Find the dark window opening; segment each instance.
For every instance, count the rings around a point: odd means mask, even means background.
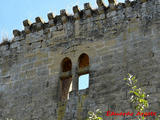
[[[72,65],[71,60],[67,57],[63,59],[62,64],[62,72],[64,72],[71,71],[72,67]]]
[[[89,65],[89,58],[87,54],[83,53],[84,54],[80,55],[79,60],[79,68],[82,68],[90,66]]]
[[[62,90],[61,95],[61,100],[63,101],[69,99],[69,92],[73,91],[72,90],[72,77],[69,78],[61,79],[61,86]]]

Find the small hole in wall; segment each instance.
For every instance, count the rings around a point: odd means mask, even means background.
[[[155,55],[155,53],[151,51],[149,54],[149,57],[154,57]]]
[[[155,54],[152,52],[152,56],[153,58]]]
[[[139,18],[138,14],[136,17],[137,18]]]
[[[33,43],[29,43],[30,47],[32,44]]]
[[[46,87],[49,87],[49,82],[47,80]]]

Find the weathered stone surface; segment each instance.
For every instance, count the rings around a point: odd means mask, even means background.
[[[112,117],[108,117],[105,115],[107,110],[119,112],[125,112],[132,111],[136,113],[128,101],[129,96],[128,89],[123,79],[129,73],[136,75],[139,81],[139,85],[146,89],[146,92],[151,96],[149,100],[150,106],[149,110],[155,112],[160,113],[160,75],[160,66],[160,0],[144,0],[130,1],[126,0],[126,4],[116,4],[114,0],[109,0],[109,7],[105,6],[102,0],[97,0],[98,9],[92,9],[89,3],[85,4],[85,10],[80,10],[77,6],[73,7],[74,16],[68,15],[65,10],[61,10],[61,15],[54,17],[52,13],[48,14],[49,23],[45,23],[40,17],[36,18],[36,23],[31,23],[27,20],[23,21],[24,27],[24,31],[15,30],[13,41],[9,42],[5,41],[0,44],[0,120],[5,120],[10,117],[14,120],[85,120],[88,111],[94,111],[99,107],[103,112],[103,116],[104,120],[122,120],[125,118],[118,116]],[[89,88],[82,90],[78,90],[78,77],[84,73],[89,73]],[[79,57],[84,53],[89,56],[89,66],[79,70]],[[72,66],[70,70],[62,73],[62,62],[66,57],[71,60]],[[72,81],[71,87],[69,87],[70,82],[65,82],[67,79]],[[69,99],[62,100],[62,94]]]

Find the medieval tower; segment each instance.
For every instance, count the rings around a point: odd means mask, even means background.
[[[40,17],[36,17],[34,23],[32,23],[28,20],[23,20],[24,29],[23,31],[13,30],[14,38],[10,41],[5,41],[0,44],[0,120],[6,120],[6,118],[11,118],[14,120],[85,120],[87,116],[88,111],[95,111],[97,108],[102,110],[104,120],[123,120],[128,118],[120,117],[108,117],[104,114],[107,110],[119,112],[125,112],[132,111],[132,106],[128,101],[129,94],[127,86],[123,79],[129,73],[136,75],[139,81],[139,86],[146,89],[146,92],[151,96],[149,100],[150,105],[151,105],[148,111],[160,112],[160,0],[142,0],[130,1],[128,0],[124,3],[116,3],[115,0],[109,0],[109,6],[105,5],[102,0],[97,0],[98,9],[92,9],[89,3],[84,3],[84,9],[80,10],[78,6],[74,6],[73,9],[74,15],[68,15],[65,10],[61,10],[60,15],[54,16],[52,12],[48,14],[48,22],[43,21]],[[79,76],[89,74],[89,87],[79,91]]]

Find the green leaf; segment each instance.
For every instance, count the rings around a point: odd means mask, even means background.
[[[133,85],[132,89],[136,89],[138,87],[134,86]]]
[[[132,81],[135,80],[135,76],[134,75],[131,79]]]
[[[98,117],[98,120],[104,120],[100,117]]]

